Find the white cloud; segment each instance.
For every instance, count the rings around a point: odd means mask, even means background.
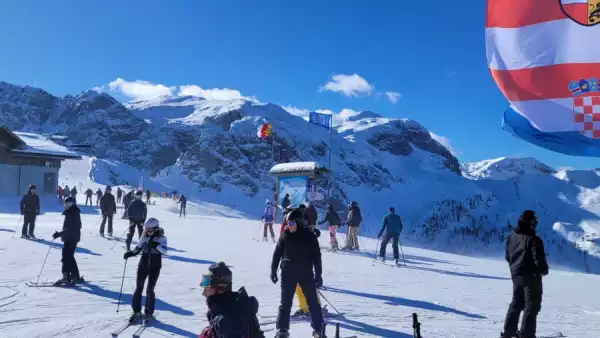
[[[391,103],[396,104],[401,97],[401,94],[397,92],[392,91],[388,91],[384,93],[387,98]]]
[[[305,119],[306,120],[308,120],[308,115],[309,117],[310,110],[306,109],[303,109],[292,106],[283,106],[283,108],[291,114],[294,115],[299,116]]]
[[[577,169],[571,166],[561,166],[556,170],[561,171],[572,171]]]
[[[436,134],[430,131],[430,136],[435,140],[441,144],[447,149],[449,150],[452,155],[457,156],[463,153],[459,150],[453,147],[449,138],[442,136]]]
[[[205,98],[211,100],[223,100],[244,99],[248,99],[237,90],[226,88],[203,89],[199,86],[195,85],[183,85],[179,87],[178,96],[193,96]]]
[[[164,85],[151,83],[151,82],[142,80],[128,81],[118,77],[116,80],[112,81],[107,85],[93,88],[95,90],[105,92],[115,92],[123,95],[135,101],[153,99],[162,96],[173,95],[177,87],[168,87]]]
[[[374,88],[371,84],[370,84],[363,78],[357,74],[348,75],[344,74],[336,74],[332,76],[330,81],[320,88],[320,91],[330,91],[342,94],[349,97],[354,97],[362,95],[370,95]]]

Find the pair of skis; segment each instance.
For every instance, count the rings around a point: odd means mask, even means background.
[[[129,321],[121,327],[110,333],[112,337],[119,337],[119,335],[130,327],[135,325],[140,324],[136,331],[132,335],[133,338],[140,338],[141,334],[144,332],[147,327],[151,326],[152,322],[156,317],[146,318],[141,316],[130,323]]]

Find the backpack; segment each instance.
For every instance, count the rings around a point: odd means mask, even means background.
[[[265,338],[264,332],[260,329],[260,324],[256,315],[252,313],[240,313],[243,317],[245,330],[245,338]],[[243,287],[238,290],[239,294],[243,296],[248,297],[248,296],[244,287]]]

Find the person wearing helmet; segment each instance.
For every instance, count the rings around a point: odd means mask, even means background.
[[[383,231],[387,229],[386,233],[381,243],[379,258],[383,261],[385,261],[386,251],[387,246],[391,239],[393,240],[392,244],[395,263],[398,264],[399,258],[399,249],[398,245],[399,241],[399,237],[401,233],[403,227],[401,219],[395,212],[395,207],[390,207],[387,214],[383,218],[382,223],[382,227],[378,235],[378,239],[383,235]]]
[[[129,205],[127,211],[128,216],[130,221],[129,232],[127,236],[126,243],[127,250],[129,251],[133,236],[137,226],[138,232],[138,239],[142,236],[143,225],[146,220],[147,216],[147,208],[146,204],[142,201],[143,194],[142,190],[137,190],[134,195],[134,199]]]
[[[263,232],[263,241],[268,241],[267,234],[267,230],[271,231],[270,232],[271,238],[273,243],[275,243],[276,242],[273,228],[274,214],[274,208],[270,200],[268,198],[266,201],[266,206],[264,210],[262,220],[264,225]]]
[[[107,186],[105,192],[100,199],[100,207],[102,215],[102,221],[100,227],[100,235],[104,238],[104,233],[105,225],[108,219],[108,236],[111,237],[113,236],[113,217],[116,212],[116,203],[114,195],[111,194],[112,190],[110,186]]]
[[[40,201],[39,197],[36,193],[36,185],[30,185],[26,194],[22,198],[20,202],[20,210],[23,217],[23,222],[21,238],[28,238],[35,239],[34,231],[35,227],[36,218],[40,213]]]
[[[133,251],[128,250],[123,257],[125,260],[142,253],[137,269],[136,286],[132,299],[132,305],[133,313],[130,319],[131,323],[142,317],[141,313],[142,303],[141,305],[142,294],[146,280],[148,279],[146,291],[145,318],[147,320],[151,319],[154,311],[155,303],[155,296],[154,289],[157,283],[162,265],[162,256],[167,254],[168,246],[167,238],[164,233],[164,231],[159,225],[159,221],[155,218],[149,218],[144,225],[144,233],[137,244]]]
[[[101,198],[102,198],[103,194],[102,190],[99,188],[98,188],[95,194],[96,196],[96,205],[99,206]]]
[[[63,228],[61,232],[55,232],[52,237],[56,240],[59,236],[63,242],[62,255],[62,278],[58,280],[55,284],[57,286],[68,284],[84,283],[84,281],[80,274],[74,255],[79,241],[80,241],[82,223],[81,221],[80,210],[75,203],[75,199],[72,197],[65,198],[63,214],[64,216]]]
[[[200,334],[199,338],[241,337],[264,338],[264,334],[260,328],[257,316],[259,305],[257,299],[248,295],[244,287],[242,287],[236,292],[232,291],[232,273],[228,266],[223,262],[219,262],[210,266],[207,273],[203,274],[200,286],[204,288],[202,294],[206,299],[208,310],[206,315],[209,323]]]
[[[84,193],[84,194],[86,197],[85,204],[83,205],[87,206],[89,200],[89,205],[90,207],[93,206],[92,201],[93,192],[91,188],[88,188]]]

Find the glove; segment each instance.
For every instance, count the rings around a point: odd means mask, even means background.
[[[56,238],[61,237],[60,233],[57,231],[56,230],[52,236],[53,239],[58,239]]]
[[[322,277],[318,276],[316,278],[315,276],[314,282],[315,280],[315,284],[317,288],[321,288],[323,286],[323,282]]]
[[[135,256],[135,255],[132,251],[128,251],[124,254],[123,258],[126,260],[131,257]]]
[[[150,241],[150,244],[151,248],[156,248],[161,244],[158,242],[154,241]]]
[[[276,284],[278,281],[277,273],[275,272],[271,272],[270,278],[273,283]]]
[[[315,228],[314,231],[315,234],[317,238],[319,238],[321,234],[320,230]]]

